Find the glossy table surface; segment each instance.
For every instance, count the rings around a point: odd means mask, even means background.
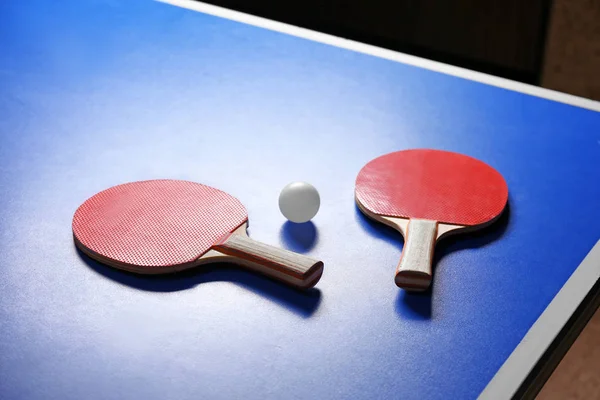
[[[161,3],[143,0],[1,2],[0,7],[0,348],[0,397],[8,399],[313,398],[368,399],[477,398],[600,237],[600,112],[545,99]],[[225,265],[167,277],[139,277],[102,266],[75,250],[70,223],[76,207],[97,192],[119,183],[156,178],[187,179],[217,187],[241,199],[250,213],[250,237],[324,260],[325,274],[315,289],[303,294],[260,276]],[[509,208],[501,219],[483,232],[449,239],[438,246],[433,289],[423,295],[408,294],[394,286],[393,273],[403,244],[401,235],[365,218],[356,208],[353,196],[355,175],[366,162],[382,154],[407,148],[434,148],[459,152],[481,159],[501,172],[509,186]],[[276,205],[280,189],[292,180],[307,180],[320,190],[322,205],[312,224],[286,224]]]

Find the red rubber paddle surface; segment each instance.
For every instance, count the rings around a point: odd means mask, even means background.
[[[425,219],[450,224],[469,226],[481,225],[492,220],[500,215],[505,207],[508,199],[508,187],[502,175],[493,168],[481,161],[461,154],[439,150],[417,149],[396,152],[384,155],[371,161],[362,168],[356,180],[356,198],[364,208],[377,215],[382,216]]]
[[[247,222],[247,212],[244,206],[235,198],[226,193],[208,186],[192,182],[173,180],[151,180],[124,184],[110,188],[95,195],[83,203],[75,213],[72,227],[75,238],[87,249],[113,261],[124,264],[139,267],[162,267],[173,266],[192,262],[205,253],[225,236]]]

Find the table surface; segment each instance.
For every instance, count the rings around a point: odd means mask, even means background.
[[[9,399],[316,398],[365,399],[386,398],[469,398],[508,394],[527,376],[527,366],[505,367],[519,353],[523,364],[535,362],[600,275],[600,206],[600,114],[596,103],[453,68],[184,0],[178,2],[195,10],[144,0],[120,1],[0,2],[0,235],[0,397]],[[74,211],[86,198],[114,184],[156,178],[186,179],[215,186],[238,197],[248,207],[253,238],[323,259],[326,273],[315,289],[304,294],[252,273],[225,266],[165,277],[141,277],[110,269],[79,254],[72,241],[71,222]],[[448,239],[437,247],[434,287],[425,295],[408,294],[394,286],[393,274],[403,244],[400,234],[366,219],[354,206],[354,178],[364,163],[384,153],[409,148],[435,148],[460,152],[483,160],[501,172],[509,185],[509,208],[499,222],[481,233]],[[276,205],[280,189],[294,179],[312,182],[321,192],[322,208],[311,224],[286,224]]]

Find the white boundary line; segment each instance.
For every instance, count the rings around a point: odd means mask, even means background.
[[[522,383],[559,333],[600,277],[600,242],[599,240],[530,329],[481,394],[479,399],[509,399],[516,393]]]
[[[600,277],[600,242],[599,240],[544,311],[480,395],[480,399],[507,399],[512,397],[569,319]],[[216,16],[338,47],[431,70],[450,75],[567,104],[600,112],[600,102],[595,101],[486,74],[417,57],[306,29],[191,0],[157,0],[165,3]]]
[[[543,98],[592,110],[600,111],[600,102],[551,90],[498,77],[409,55],[350,40],[271,20],[191,0],[156,0],[161,2],[247,24],[338,47],[431,70],[450,75]]]

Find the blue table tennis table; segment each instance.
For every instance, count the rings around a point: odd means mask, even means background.
[[[0,2],[0,399],[499,399],[534,395],[598,304],[600,259],[600,104],[595,102],[187,0],[171,0],[172,5],[148,0]],[[324,260],[325,274],[314,290],[303,293],[257,275],[227,265],[164,277],[141,277],[105,267],[75,250],[70,224],[75,210],[89,196],[118,183],[157,178],[187,179],[217,187],[238,197],[250,211],[250,237]],[[411,148],[434,148],[460,152],[485,161],[503,174],[509,186],[509,208],[497,223],[479,234],[452,237],[438,246],[433,289],[425,294],[408,294],[394,285],[393,275],[402,247],[401,235],[365,218],[355,206],[353,195],[355,175],[366,162],[388,152]],[[277,207],[278,191],[293,180],[311,181],[321,192],[322,208],[311,224],[286,224]]]

